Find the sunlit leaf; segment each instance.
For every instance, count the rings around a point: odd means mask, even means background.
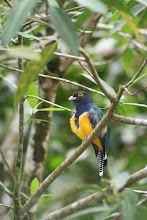
[[[123,107],[124,102],[123,104],[118,104],[115,111],[116,114],[127,117],[127,115],[124,105]],[[125,124],[123,123],[122,124],[125,128]]]
[[[121,104],[118,104],[118,105],[115,111],[116,114],[127,117],[127,114],[123,105],[125,103]]]
[[[28,87],[31,82],[34,81],[40,72],[45,66],[53,57],[53,53],[56,49],[57,44],[55,43],[51,44],[53,45],[46,46],[43,50],[40,55],[40,59],[36,61],[31,61],[29,65],[25,68],[23,73],[21,74],[19,82],[17,89],[16,96],[16,103],[26,94],[27,90]]]
[[[147,73],[145,73],[143,74],[135,80],[134,81],[128,88],[135,84],[136,83],[140,80],[145,76],[147,75]]]
[[[34,82],[32,82],[28,87],[28,89],[26,95],[26,96],[31,95],[38,96],[38,93]],[[36,104],[37,106],[38,100],[34,98],[27,98],[28,103],[29,103],[32,108],[35,108]]]
[[[77,55],[78,53],[78,39],[77,35],[76,30],[68,15],[61,10],[60,8],[54,7],[50,7],[49,10],[50,17],[51,21],[53,24],[56,30],[59,34],[62,39],[72,52]]]
[[[142,4],[146,6],[147,8],[147,0],[135,0]]]
[[[125,200],[121,201],[122,212],[123,218],[125,220],[134,220],[135,218],[136,207],[137,199],[137,195],[136,193],[131,191],[132,190],[125,190],[123,193],[124,199]]]
[[[49,4],[49,6],[54,7],[59,7],[58,2],[57,4],[56,0],[47,0]]]
[[[133,32],[134,32],[135,35],[138,40],[141,41],[141,39],[137,26],[135,24],[126,13],[120,10],[118,10],[120,14],[128,24]]]
[[[106,6],[102,1],[98,0],[76,0],[76,1],[78,4],[86,7],[94,12],[99,12],[103,14],[105,14],[107,12],[107,8]]]
[[[128,49],[124,51],[126,52],[124,52],[122,57],[123,61],[123,64],[126,69],[129,67],[130,67],[131,64],[133,60],[134,55],[133,57],[133,50],[132,50],[128,48]]]
[[[12,37],[13,38],[15,36],[20,29],[23,23],[27,17],[29,12],[33,9],[33,7],[36,3],[36,1],[34,0],[20,0],[19,2],[18,0],[10,10],[10,12],[7,19],[6,23],[2,32],[2,43],[5,47],[6,46],[10,43]]]
[[[8,55],[16,57],[23,58],[31,60],[39,60],[40,58],[40,54],[36,52],[30,47],[25,47],[25,46],[23,47],[20,46],[13,48],[9,50],[8,51]]]
[[[30,192],[31,196],[35,193],[39,186],[39,182],[36,176],[32,181],[30,187]]]
[[[111,29],[108,35],[108,37],[109,37],[120,29],[126,22],[122,17],[115,23],[114,28]],[[138,15],[145,7],[144,5],[140,4],[139,4],[135,6],[131,9],[131,12],[133,15],[134,16]]]

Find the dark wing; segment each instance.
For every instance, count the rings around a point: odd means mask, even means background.
[[[105,149],[105,137],[106,139],[105,129],[101,129],[103,130],[99,133],[98,137],[102,145],[103,149],[102,151],[99,151],[99,149],[97,145],[93,143],[92,143],[96,156],[98,155],[98,151],[99,153],[99,176],[103,177],[104,166],[108,165],[107,164],[107,159],[106,150],[108,149]],[[98,124],[102,117],[99,119],[98,115],[98,111],[95,109],[90,109],[89,113],[89,117],[92,127],[95,128],[97,124]]]
[[[93,128],[94,129],[99,122],[100,120],[98,116],[98,114],[97,110],[93,109],[90,109],[89,112],[89,117],[91,124]],[[105,143],[104,132],[104,128],[99,134],[98,136],[102,145],[103,149],[105,148]],[[98,147],[93,144],[93,146],[97,157],[98,152],[96,152],[96,150]]]

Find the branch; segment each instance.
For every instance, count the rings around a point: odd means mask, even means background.
[[[11,70],[16,71],[22,73],[20,72],[24,72],[22,70],[14,68],[1,64],[0,65],[1,67]]]
[[[46,217],[42,220],[60,220],[76,212],[86,208],[101,201],[105,198],[112,194],[113,193],[113,189],[112,186],[103,189],[103,193],[98,192],[88,196],[82,199],[77,202],[71,204],[59,210],[55,211],[51,213]],[[123,191],[125,188],[137,182],[138,181],[147,177],[147,167],[129,176],[127,183],[119,190],[119,192]]]
[[[111,102],[116,102],[116,100],[115,96],[114,96],[110,93],[109,92],[103,85],[101,82],[101,80],[94,66],[93,65],[91,60],[90,59],[89,55],[81,48],[80,47],[80,52],[82,53],[85,58],[85,60],[89,66],[90,70],[91,70],[91,74],[92,74],[94,79],[97,83],[98,86],[101,90],[106,96],[106,97],[110,99]]]
[[[45,191],[52,182],[68,167],[81,155],[92,142],[98,135],[101,130],[105,127],[107,123],[110,119],[111,118],[114,111],[116,109],[117,103],[112,103],[109,109],[102,119],[93,131],[87,138],[72,154],[55,169],[42,183],[31,198],[27,201],[23,207],[22,207],[20,216],[22,220],[24,216],[24,213],[27,213],[34,204],[36,204],[36,203],[40,197]]]
[[[126,92],[127,93],[132,96],[135,96],[136,95],[143,90],[145,90],[147,87],[141,88],[137,91],[135,93],[131,93],[125,86],[124,89]]]
[[[71,112],[76,112],[72,110],[67,108],[54,103],[46,100],[42,98],[35,96],[31,95],[29,95],[25,97],[25,99],[28,98],[35,98],[44,102],[52,105],[63,109]]]
[[[85,58],[76,56],[70,54],[66,54],[58,52],[54,52],[55,55],[59,56],[73,59],[83,61],[85,61]]]
[[[65,12],[68,12],[66,13],[71,12],[77,10],[82,10],[86,8],[83,6],[78,6],[70,9],[65,10]]]
[[[106,96],[102,93],[96,90],[95,90],[83,85],[69,80],[57,77],[56,77],[49,75],[39,74],[39,76],[47,78],[49,78],[61,81],[67,83],[72,84],[72,85],[80,87],[92,92],[93,92],[105,97]]]
[[[122,123],[134,125],[145,126],[147,126],[147,120],[141,119],[136,119],[134,118],[121,116],[113,113],[112,120],[117,122]]]
[[[11,176],[14,182],[14,176],[7,161],[4,155],[2,150],[1,149],[0,147],[0,152],[3,159],[8,169]]]
[[[11,197],[12,197],[12,192],[4,186],[2,182],[0,180],[0,189],[4,192]]]

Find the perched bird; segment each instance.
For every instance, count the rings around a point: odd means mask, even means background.
[[[76,108],[76,113],[72,116],[70,120],[70,124],[72,132],[76,134],[80,139],[84,140],[94,129],[99,122],[103,117],[104,114],[98,106],[94,104],[92,99],[90,95],[89,95],[85,92],[81,91],[77,91],[70,96],[68,100],[72,100]],[[110,136],[110,132],[111,128],[109,121],[106,126],[102,130],[99,134],[98,137],[95,138],[92,143],[96,156],[96,158],[99,152],[99,176],[103,177],[104,166],[108,165],[107,164],[107,155],[106,153],[108,148]]]

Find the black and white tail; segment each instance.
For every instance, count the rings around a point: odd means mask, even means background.
[[[99,152],[99,176],[101,176],[102,178],[104,170],[104,166],[108,165],[107,164],[107,156],[106,152],[100,151]]]

